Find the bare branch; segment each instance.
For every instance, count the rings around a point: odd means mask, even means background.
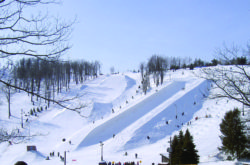
[[[47,13],[43,15],[39,14],[36,16],[28,17],[24,15],[24,11],[30,7],[35,6],[41,4],[58,3],[54,0],[13,0],[7,3],[1,3],[0,6],[1,10],[0,17],[0,30],[3,34],[0,38],[0,45],[3,45],[0,48],[0,57],[5,58],[11,56],[31,56],[53,58],[60,56],[67,51],[70,47],[67,43],[72,31],[72,27],[75,21],[75,20],[68,23],[62,23],[57,19],[52,18],[54,17],[49,17]]]
[[[72,98],[63,100],[56,100],[48,98],[46,98],[43,96],[37,93],[33,92],[30,91],[24,88],[23,88],[16,86],[13,85],[0,79],[0,82],[6,85],[7,86],[17,89],[18,89],[25,92],[33,95],[48,101],[50,101],[66,109],[80,113],[81,112],[77,110],[80,110],[85,107],[85,106],[70,108],[69,106],[65,105],[66,102],[74,100],[77,98],[79,98],[79,96],[76,96]]]
[[[8,60],[14,57],[34,57],[41,60],[46,61],[53,62],[58,61],[61,56],[68,51],[71,47],[68,42],[72,31],[72,27],[75,22],[75,20],[67,22],[63,22],[58,19],[59,18],[49,17],[48,13],[39,12],[35,15],[27,16],[27,12],[30,8],[35,7],[41,5],[55,4],[60,2],[60,0],[10,0],[8,1],[0,0],[0,34],[0,58],[3,59]],[[68,102],[79,98],[79,96],[67,99],[57,100],[49,98],[43,95],[38,92],[37,93],[32,90],[30,90],[26,87],[19,86],[15,84],[8,82],[4,75],[0,76],[0,83],[12,88],[20,90],[42,99],[52,102],[66,109],[74,111],[80,114],[80,110],[85,106],[81,105],[77,107],[71,107],[67,105]],[[0,70],[2,74],[4,74],[4,70],[10,70],[7,68],[2,67]]]
[[[238,64],[234,65],[226,66],[220,65],[215,67],[203,68],[201,70],[201,74],[197,75],[200,77],[207,79],[211,81],[215,84],[214,88],[219,88],[221,91],[221,93],[214,94],[211,98],[229,98],[237,101],[245,105],[250,106],[250,98],[249,100],[250,94],[250,74],[249,76],[250,66],[248,65],[241,65]],[[239,53],[241,52],[239,48],[240,47],[234,46],[230,49],[225,46],[224,49],[218,49],[217,52],[218,57],[222,60],[224,64],[230,64],[230,63],[232,59],[236,59],[240,56]]]

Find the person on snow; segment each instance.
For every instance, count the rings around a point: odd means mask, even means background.
[[[135,157],[137,160],[138,155],[139,154],[135,153]]]

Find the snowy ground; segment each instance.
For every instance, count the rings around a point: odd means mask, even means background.
[[[211,84],[204,80],[194,77],[191,71],[185,70],[180,70],[176,72],[169,72],[165,77],[164,85],[156,87],[152,84],[150,91],[145,95],[140,92],[136,92],[140,83],[140,75],[136,73],[128,73],[113,75],[105,75],[93,80],[89,80],[83,84],[79,85],[71,85],[71,91],[61,94],[60,97],[68,97],[79,94],[84,96],[71,104],[85,104],[86,106],[80,114],[87,117],[82,117],[78,113],[59,108],[53,104],[48,110],[38,114],[38,117],[28,116],[24,116],[24,122],[28,117],[28,121],[24,123],[24,129],[20,129],[21,108],[26,115],[31,108],[41,106],[45,106],[45,103],[38,103],[34,106],[30,103],[30,97],[23,93],[16,93],[12,98],[12,117],[8,120],[7,113],[7,103],[3,95],[1,97],[0,114],[0,126],[9,130],[18,129],[25,135],[38,135],[28,140],[22,141],[13,140],[13,146],[6,142],[0,144],[0,163],[6,165],[12,165],[17,161],[21,160],[25,161],[30,165],[35,165],[44,164],[51,165],[64,163],[56,156],[59,151],[61,156],[66,150],[67,158],[67,164],[82,164],[97,165],[101,158],[101,153],[100,140],[104,143],[103,150],[105,160],[119,162],[132,161],[139,162],[144,165],[150,165],[154,162],[155,164],[161,161],[160,153],[167,153],[166,150],[169,146],[168,140],[176,134],[181,129],[184,131],[188,128],[193,136],[197,148],[199,152],[201,165],[220,164],[235,164],[235,162],[223,161],[223,156],[219,153],[218,148],[221,144],[219,137],[220,133],[219,129],[219,125],[226,112],[237,106],[241,108],[241,105],[231,100],[211,100],[206,98],[212,93],[218,91],[211,89],[210,91]],[[39,152],[26,152],[26,145],[36,145]],[[44,159],[52,152],[55,152],[56,157],[51,157],[49,161]],[[135,160],[135,153],[139,155]],[[191,125],[186,124],[191,121]],[[61,140],[65,138],[65,143]],[[113,107],[114,113],[111,112]],[[198,120],[194,119],[198,116]]]

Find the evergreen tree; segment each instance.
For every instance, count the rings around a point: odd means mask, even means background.
[[[184,138],[183,131],[181,130],[179,131],[178,140],[178,144],[176,148],[177,157],[178,161],[178,164],[182,163],[181,158],[182,160],[183,146],[184,142]]]
[[[34,115],[32,108],[30,111],[30,115]]]
[[[179,139],[179,143],[182,147],[184,142],[184,137],[182,129],[181,131],[180,129],[178,139]]]
[[[193,70],[194,69],[194,65],[192,64],[190,64],[190,70]]]
[[[178,137],[176,134],[174,137],[172,142],[171,143],[171,150],[172,148],[170,155],[171,160],[171,164],[198,164],[199,162],[199,155],[196,153],[199,152],[195,149],[195,145],[193,142],[193,137],[191,136],[189,131],[187,130],[184,136],[182,131],[180,131]]]
[[[193,138],[190,133],[188,129],[187,129],[185,134],[183,147],[183,151],[181,157],[181,163],[184,164],[198,164],[199,162],[199,155],[196,153],[198,152],[195,148],[195,144],[193,142]]]
[[[241,120],[240,116],[240,112],[237,107],[232,111],[230,111],[226,113],[222,122],[220,125],[220,130],[222,134],[220,137],[222,141],[222,147],[218,148],[222,151],[227,154],[228,154],[234,158],[236,158],[240,159],[247,146],[247,140],[246,136],[244,132],[245,126]]]
[[[170,156],[172,165],[173,164],[177,164],[178,162],[178,157],[179,157],[176,148],[177,150],[177,147],[179,143],[178,137],[179,136],[175,135],[172,142],[171,143],[171,148],[172,150]]]

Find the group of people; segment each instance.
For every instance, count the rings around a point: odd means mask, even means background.
[[[108,162],[108,164],[106,165],[139,165],[140,164],[139,160],[138,162],[131,161],[133,162],[123,162],[125,163],[117,162],[119,163],[112,162]]]
[[[62,160],[60,161],[64,161],[64,158],[61,154],[60,156],[60,152],[57,152],[57,157],[58,157]],[[50,157],[54,157],[55,156],[55,152],[54,151],[50,153]],[[49,160],[49,157],[45,158],[48,160]]]
[[[113,162],[110,162],[106,163],[105,161],[105,165],[140,165],[141,163],[141,161],[133,162],[135,161],[120,163],[122,162],[117,162],[116,164],[113,160]],[[138,154],[136,152],[135,154],[135,158],[137,159],[138,158]],[[124,155],[127,156],[128,154],[126,151]]]

